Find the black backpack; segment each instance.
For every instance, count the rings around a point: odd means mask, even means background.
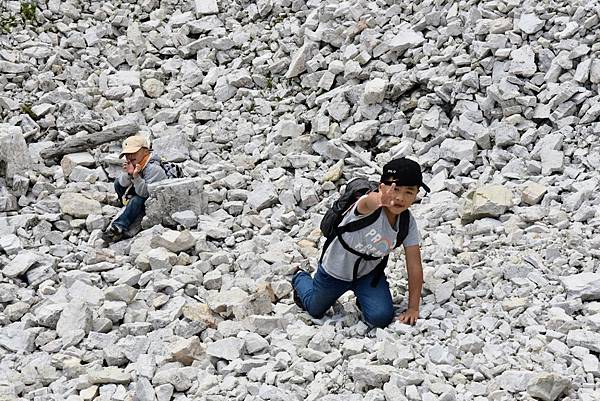
[[[171,179],[172,178],[182,178],[187,176],[187,175],[183,169],[180,164],[175,163],[166,161],[161,158],[160,160],[160,164],[164,171],[165,171],[167,178]]]
[[[388,262],[389,254],[382,258],[374,257],[357,251],[351,248],[340,234],[356,231],[364,228],[374,223],[379,217],[382,211],[382,207],[378,209],[370,215],[342,226],[340,224],[345,214],[357,201],[362,196],[370,192],[378,191],[378,183],[362,178],[357,178],[350,181],[347,185],[344,193],[337,199],[326,213],[321,222],[320,228],[326,239],[320,258],[320,264],[322,263],[325,252],[336,237],[344,249],[358,257],[354,265],[353,274],[353,280],[356,280],[358,271],[359,265],[362,260],[373,260],[382,259],[375,269],[375,274],[372,281],[371,286],[376,287]],[[396,247],[402,244],[408,233],[410,217],[410,212],[407,210],[399,215],[399,229],[396,241]]]

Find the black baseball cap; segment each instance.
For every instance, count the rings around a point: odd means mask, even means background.
[[[412,160],[403,157],[392,160],[384,165],[380,183],[390,184],[394,183],[398,186],[415,186],[422,187],[426,192],[430,192],[430,188],[424,183],[420,166],[418,163]]]

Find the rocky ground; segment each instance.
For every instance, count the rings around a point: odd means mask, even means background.
[[[280,400],[367,401],[432,400],[600,400],[600,235],[600,122],[600,5],[595,1],[556,1],[260,0],[131,1],[87,2],[50,0],[37,4],[33,20],[18,1],[2,1],[2,16],[17,16],[10,32],[0,35],[0,318],[0,399],[89,401]],[[378,177],[378,166],[397,156],[410,156],[421,163],[432,192],[413,207],[421,228],[425,278],[420,320],[415,327],[396,322],[386,329],[371,329],[361,322],[351,294],[345,295],[325,319],[313,320],[292,303],[289,275],[297,267],[314,268],[319,252],[318,221],[349,177]],[[116,213],[112,181],[119,168],[120,139],[139,131],[151,138],[157,154],[182,164],[190,177],[156,188],[142,230],[132,238],[107,247],[98,236]],[[389,276],[400,312],[405,304],[407,283],[401,254],[389,264]],[[97,144],[73,153],[59,150],[78,141]]]

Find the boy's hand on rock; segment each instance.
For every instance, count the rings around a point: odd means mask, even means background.
[[[398,320],[402,322],[407,324],[414,325],[418,319],[419,315],[419,310],[417,309],[409,308],[403,313],[398,317]]]

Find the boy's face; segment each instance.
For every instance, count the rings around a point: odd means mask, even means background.
[[[141,162],[145,155],[147,153],[145,148],[140,148],[137,152],[133,153],[129,153],[125,154],[126,160],[134,166]]]
[[[396,186],[393,191],[394,199],[394,205],[386,208],[394,214],[399,214],[403,212],[409,208],[416,200],[417,195],[419,191],[419,186]],[[383,186],[390,187],[392,184],[382,183]]]

